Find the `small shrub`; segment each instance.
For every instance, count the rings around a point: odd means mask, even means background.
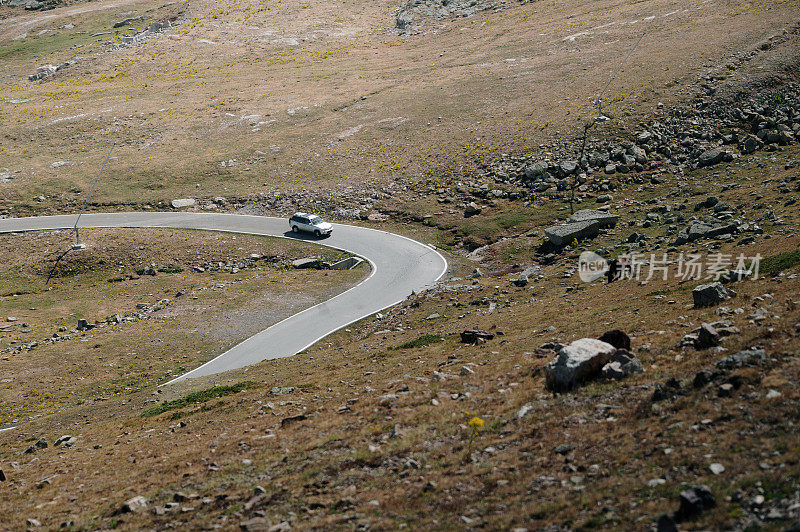
[[[191,393],[182,398],[166,402],[146,410],[142,412],[141,417],[153,417],[168,411],[184,408],[191,405],[204,403],[212,399],[225,396],[230,395],[255,386],[255,383],[251,381],[245,381],[231,385],[213,387],[211,388]]]
[[[416,339],[406,342],[398,346],[396,349],[408,349],[427,346],[436,343],[440,342],[444,340],[444,338],[438,335],[432,334],[426,334]]]
[[[787,269],[791,268],[800,264],[800,248],[790,251],[764,258],[760,263],[759,268],[759,273],[768,274],[775,274]]]

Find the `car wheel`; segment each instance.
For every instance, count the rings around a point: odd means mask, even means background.
[[[315,229],[314,234],[316,237],[320,237],[321,235],[320,231]]]
[[[298,227],[296,226],[292,226],[292,232],[294,233],[298,233],[299,231]]]

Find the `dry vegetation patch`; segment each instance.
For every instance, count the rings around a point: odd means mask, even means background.
[[[63,231],[3,235],[0,239],[7,259],[0,267],[0,350],[4,371],[2,424],[14,423],[34,414],[38,415],[152,386],[202,363],[249,336],[298,311],[330,297],[356,283],[366,272],[364,268],[348,271],[292,270],[291,260],[320,254],[319,246],[271,238],[192,231],[152,229],[112,230],[82,230],[87,249],[68,253],[55,267],[56,260],[69,245],[70,233]],[[322,252],[331,258],[342,254],[330,250]],[[47,281],[54,266],[57,272]]]

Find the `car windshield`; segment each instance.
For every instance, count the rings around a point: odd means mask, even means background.
[[[323,223],[323,221],[320,217],[316,216],[309,217],[310,224],[317,225]]]

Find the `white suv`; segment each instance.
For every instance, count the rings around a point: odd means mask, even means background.
[[[292,231],[296,233],[303,231],[311,233],[318,237],[330,235],[332,231],[332,225],[329,223],[324,221],[317,215],[298,212],[293,215],[289,220],[289,224]]]

